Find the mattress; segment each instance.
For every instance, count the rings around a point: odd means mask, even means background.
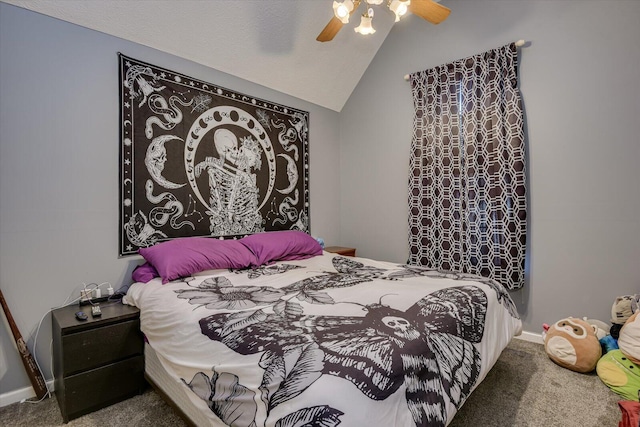
[[[384,426],[446,426],[473,390],[482,381],[512,337],[522,332],[515,305],[503,287],[490,279],[360,258],[350,258],[326,252],[310,259],[280,262],[254,269],[236,270],[211,270],[163,285],[159,278],[131,285],[123,301],[141,309],[141,327],[154,357],[147,360],[148,375],[198,426],[293,426],[297,425],[348,426],[377,425]]]

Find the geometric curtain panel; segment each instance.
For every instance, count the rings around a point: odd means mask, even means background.
[[[523,115],[517,77],[517,48],[513,44],[410,75],[415,110],[409,181],[409,229],[410,263],[440,270],[470,273],[492,278],[510,289],[517,289],[524,285],[525,256],[527,227],[527,206],[525,149]]]
[[[309,113],[232,91],[225,88],[130,58],[120,54],[120,114],[121,128],[120,151],[120,255],[136,254],[139,248],[179,237],[202,236],[221,238],[235,238],[262,231],[296,229],[309,232],[309,184],[308,127]]]

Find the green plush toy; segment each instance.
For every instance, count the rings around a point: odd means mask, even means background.
[[[612,350],[601,357],[597,364],[596,370],[599,377],[605,384],[615,392],[627,400],[638,401],[638,394],[640,390],[640,365],[634,363],[620,350]]]

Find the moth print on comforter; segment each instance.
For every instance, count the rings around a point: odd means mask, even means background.
[[[366,312],[364,317],[304,315],[303,305],[293,301],[294,297],[312,304],[335,304],[333,298],[322,290],[347,286],[377,279],[396,280],[418,274],[406,270],[384,277],[384,270],[337,256],[332,262],[338,273],[328,272],[279,288],[234,286],[227,280],[206,280],[192,290],[181,290],[179,297],[189,299],[192,304],[203,304],[211,308],[227,308],[234,309],[261,306],[255,310],[211,315],[200,320],[200,327],[203,334],[242,355],[261,354],[260,366],[264,371],[260,393],[268,415],[274,407],[298,396],[323,375],[331,375],[352,382],[367,398],[384,401],[404,384],[407,405],[416,426],[445,426],[447,419],[445,395],[458,409],[470,393],[480,375],[481,357],[474,345],[482,340],[487,306],[487,296],[479,287],[468,285],[438,290],[420,299],[404,312],[379,303],[362,306]],[[311,425],[335,426],[340,423],[339,417],[349,408],[333,408],[328,405],[306,407],[275,422],[276,426]],[[196,393],[205,400],[232,399],[230,393],[214,395],[215,384],[210,383],[211,393]],[[209,402],[209,407],[224,421],[231,426],[228,413],[220,410],[220,406]],[[235,416],[243,412],[235,405]],[[270,305],[273,313],[264,311]],[[252,406],[247,412],[256,414]]]

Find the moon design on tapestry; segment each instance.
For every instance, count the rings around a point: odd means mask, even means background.
[[[278,154],[277,157],[282,157],[287,161],[286,172],[287,176],[289,180],[289,186],[284,189],[278,189],[276,190],[282,194],[287,194],[291,193],[296,186],[298,182],[298,171],[294,160],[289,156],[285,154]]]
[[[153,140],[147,149],[145,160],[145,164],[150,175],[156,183],[168,189],[176,189],[182,187],[187,184],[178,184],[167,180],[162,175],[167,159],[167,155],[165,145],[166,141],[177,140],[182,141],[182,139],[173,135],[163,135],[153,139]]]
[[[238,108],[227,106],[220,106],[205,111],[195,120],[188,133],[184,154],[185,167],[189,184],[197,198],[207,209],[207,213],[210,217],[210,228],[213,234],[246,234],[262,231],[262,216],[259,211],[266,202],[274,188],[276,173],[276,160],[272,144],[266,132],[260,123],[246,112]],[[199,147],[212,130],[214,144],[218,157],[209,156],[196,164],[197,151]],[[258,201],[259,191],[256,182],[256,171],[261,169],[263,155],[266,159],[268,170],[268,186],[262,200]],[[209,196],[207,201],[200,190],[197,179],[205,170],[209,177],[208,184]],[[247,134],[239,139],[228,127],[239,128]]]

